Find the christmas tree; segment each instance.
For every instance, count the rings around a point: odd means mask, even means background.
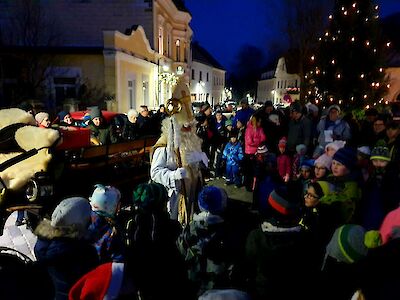
[[[381,103],[384,95],[389,87],[385,80],[384,65],[385,50],[391,43],[381,37],[378,11],[379,6],[368,0],[336,0],[333,14],[329,15],[329,24],[319,41],[317,52],[311,56],[311,69],[305,76],[305,80],[308,84],[307,96],[318,104],[326,106],[333,104],[339,104],[344,108],[350,109],[355,108],[363,108]]]

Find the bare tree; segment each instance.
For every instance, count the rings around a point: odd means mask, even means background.
[[[310,58],[317,44],[320,35],[326,23],[329,9],[333,6],[333,0],[284,0],[282,3],[282,19],[285,20],[283,30],[287,39],[289,47],[287,58],[289,62],[297,66],[298,73],[301,79],[301,99],[304,100],[304,93],[305,87],[304,77],[310,64]]]
[[[14,79],[16,83],[13,90],[13,99],[9,102],[18,102],[23,99],[43,97],[44,93],[43,84],[49,73],[49,69],[55,65],[56,58],[55,54],[52,54],[51,48],[59,45],[61,35],[56,25],[56,21],[51,18],[39,1],[29,0],[16,0],[5,6],[5,10],[2,15],[5,19],[3,22],[2,43],[0,43],[2,50],[0,54],[0,61],[2,64],[0,76]]]

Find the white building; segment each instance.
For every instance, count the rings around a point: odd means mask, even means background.
[[[213,106],[224,100],[223,98],[225,85],[225,74],[226,72],[220,64],[202,47],[197,43],[192,43],[192,59],[190,83],[190,90],[193,102],[207,102]]]
[[[288,104],[293,101],[299,99],[300,83],[300,76],[295,73],[289,73],[288,67],[285,58],[281,57],[278,61],[278,63],[275,70],[271,70],[266,72],[261,75],[261,80],[258,81],[257,88],[257,97],[256,95],[257,102],[264,102],[267,100],[271,100],[275,104],[281,103]]]

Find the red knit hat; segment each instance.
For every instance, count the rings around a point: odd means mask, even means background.
[[[83,300],[106,299],[116,299],[119,294],[123,279],[124,267],[124,263],[110,263],[112,262],[103,264],[86,274],[78,281],[74,284],[69,293],[69,300]]]

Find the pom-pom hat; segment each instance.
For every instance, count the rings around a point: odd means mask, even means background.
[[[214,186],[206,186],[200,191],[198,199],[198,203],[200,210],[209,212],[217,215],[223,213],[226,208],[228,196],[225,190],[221,188]]]
[[[120,201],[121,197],[120,191],[116,188],[111,186],[105,186],[97,183],[91,197],[89,198],[91,206],[93,211],[100,215],[111,218],[115,217],[116,212]]]

